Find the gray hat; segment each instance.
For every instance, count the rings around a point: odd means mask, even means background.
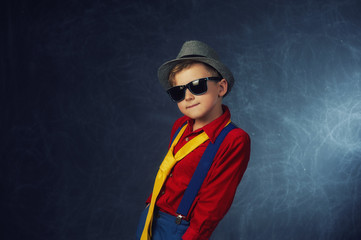
[[[168,61],[159,67],[158,72],[158,78],[161,84],[167,91],[171,86],[168,80],[170,71],[175,67],[175,65],[182,61],[187,60],[193,60],[205,63],[209,65],[215,69],[220,73],[222,77],[226,79],[228,83],[228,89],[227,93],[229,93],[233,85],[234,81],[233,75],[229,69],[225,65],[219,61],[219,58],[216,52],[210,47],[206,44],[200,41],[192,40],[193,41],[188,41],[184,43],[176,59]]]

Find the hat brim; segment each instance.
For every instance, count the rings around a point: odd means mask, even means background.
[[[202,62],[209,65],[218,71],[221,75],[228,83],[228,89],[227,94],[229,93],[233,85],[234,81],[233,75],[229,69],[223,64],[221,62],[211,58],[203,57],[186,57],[182,58],[179,58],[172,60],[166,62],[159,67],[158,72],[158,78],[161,84],[165,90],[167,90],[173,86],[170,85],[169,78],[169,74],[172,69],[179,63],[185,60],[192,60]]]

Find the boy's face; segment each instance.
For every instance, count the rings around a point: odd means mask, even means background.
[[[202,127],[211,122],[223,114],[222,105],[222,97],[226,94],[227,90],[227,83],[225,79],[221,79],[223,80],[217,82],[212,80],[207,81],[207,85],[208,89],[207,92],[201,95],[195,95],[190,92],[188,88],[187,90],[186,88],[185,99],[177,103],[180,110],[183,114],[195,120],[194,129],[195,130]],[[188,68],[181,71],[175,75],[173,83],[174,83],[174,86],[182,85],[186,85],[188,83],[201,78],[212,77],[216,77],[211,74],[203,64],[199,63],[195,63]]]

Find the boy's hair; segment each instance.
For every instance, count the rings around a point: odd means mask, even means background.
[[[203,64],[206,68],[212,75],[212,77],[221,77],[221,74],[215,69],[209,65],[205,63],[199,61],[193,60],[184,60],[175,65],[170,71],[168,80],[171,86],[173,86],[175,75],[185,69],[191,68],[190,67],[194,64],[199,63]]]

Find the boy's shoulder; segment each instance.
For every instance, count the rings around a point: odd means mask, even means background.
[[[242,129],[243,128],[236,127],[227,134],[222,143],[222,154],[233,154],[238,155],[249,154],[250,152],[251,141],[250,137],[247,132]],[[248,162],[249,158],[247,161]]]
[[[241,128],[237,126],[237,125],[232,122],[231,124],[235,125],[237,127],[235,128],[227,134],[227,137],[230,138],[237,139],[241,140],[241,139],[245,140],[249,142],[250,141],[250,137],[248,133]]]
[[[189,119],[189,117],[185,116],[183,116],[179,118],[174,122],[173,127],[174,128],[178,128],[184,125]]]
[[[171,139],[173,139],[173,137],[176,131],[186,123],[189,118],[185,116],[181,116],[183,117],[178,118],[174,123],[172,127],[171,134]]]

